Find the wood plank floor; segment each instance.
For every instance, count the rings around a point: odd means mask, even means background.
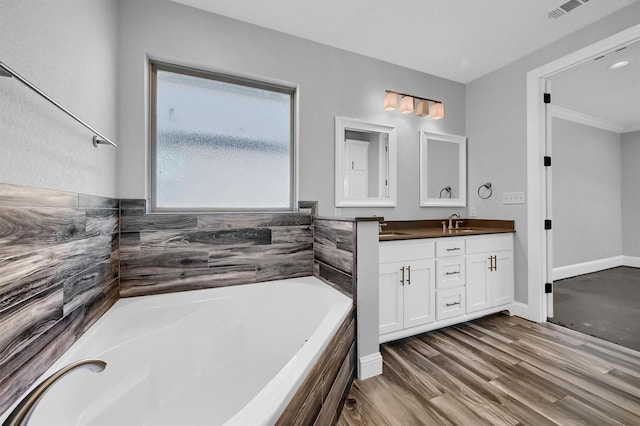
[[[640,425],[640,352],[564,328],[551,323],[537,324],[515,317],[500,314],[381,345],[384,362],[384,374],[364,381],[355,380],[339,420],[338,425],[568,425],[580,424],[603,425]]]

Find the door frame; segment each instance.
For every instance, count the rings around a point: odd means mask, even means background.
[[[533,321],[544,322],[547,317],[547,300],[544,290],[547,275],[553,267],[547,260],[547,244],[551,243],[543,225],[546,218],[547,196],[543,158],[546,152],[545,145],[545,108],[542,99],[547,77],[594,58],[601,54],[631,42],[640,40],[640,24],[639,24],[576,51],[528,72],[526,78],[527,132],[527,190],[528,194],[527,213],[527,226],[528,306],[520,310],[525,317]]]

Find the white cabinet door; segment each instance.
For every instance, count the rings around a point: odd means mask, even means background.
[[[435,320],[435,260],[428,260],[412,261],[405,266],[404,305],[404,328],[412,327],[428,323]]]
[[[466,312],[469,313],[489,308],[491,307],[490,279],[490,273],[494,271],[489,270],[491,263],[490,258],[491,254],[487,253],[480,253],[482,254],[467,255],[466,260]]]
[[[495,269],[491,274],[492,278],[491,283],[491,294],[492,306],[498,306],[512,302],[514,298],[514,266],[513,251],[495,252],[496,258],[494,262]]]
[[[405,263],[399,262],[394,263],[385,263],[379,265],[379,333],[382,334],[388,333],[402,329],[404,320],[403,309],[404,299],[403,301],[404,288],[402,282],[402,269]]]

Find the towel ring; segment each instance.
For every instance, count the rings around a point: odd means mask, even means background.
[[[452,187],[448,186],[441,189],[440,193],[439,198],[443,198],[442,194],[445,190],[448,194],[448,198],[451,199],[452,194],[451,193],[451,188]]]
[[[479,187],[477,191],[478,195],[481,199],[487,199],[491,197],[492,195],[492,185],[489,181]],[[482,192],[486,193],[484,197],[481,193],[482,188],[483,188],[487,190]]]

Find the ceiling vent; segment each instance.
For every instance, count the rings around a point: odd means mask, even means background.
[[[565,3],[554,9],[548,12],[548,19],[557,19],[563,16],[577,8],[582,5],[589,2],[589,0],[570,0]]]

